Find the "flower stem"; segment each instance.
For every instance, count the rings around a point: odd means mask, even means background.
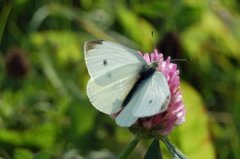
[[[137,136],[134,136],[133,138],[127,146],[118,157],[117,159],[126,159],[134,149],[139,142],[141,138]]]

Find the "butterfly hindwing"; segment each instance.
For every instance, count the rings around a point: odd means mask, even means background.
[[[140,85],[128,103],[125,107],[120,113],[117,117],[116,120],[117,124],[124,127],[128,127],[135,123],[136,122],[138,118],[147,117],[157,114],[166,110],[170,99],[170,92],[167,83],[167,81],[162,73],[155,71],[153,75],[152,75],[143,82]]]
[[[137,79],[133,76],[127,76],[120,80],[118,80],[112,83],[105,85],[100,84],[92,79],[89,80],[87,87],[87,94],[91,102],[95,108],[104,113],[109,114],[117,113],[122,107],[123,102],[127,95],[134,85]]]
[[[116,118],[115,120],[118,125],[124,127],[129,127],[133,124],[138,120],[138,117],[133,116],[133,104],[132,106],[128,106],[124,107],[124,108],[119,114]],[[132,104],[137,103],[137,98],[135,98],[133,102],[132,100]]]
[[[166,110],[169,102],[170,100],[170,92],[167,81],[165,77],[161,72],[155,71],[153,75],[148,79],[146,81],[139,89],[136,93],[136,98],[138,98],[138,102],[135,106],[134,104],[133,112],[133,116],[138,117],[146,117],[154,115],[162,112]]]

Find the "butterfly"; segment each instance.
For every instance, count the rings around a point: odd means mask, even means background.
[[[125,127],[129,127],[135,123],[140,118],[149,117],[157,114],[166,111],[171,97],[169,87],[165,76],[161,72],[156,70],[158,64],[156,61],[149,64],[145,61],[137,51],[113,42],[100,40],[86,41],[84,47],[85,62],[90,76],[91,77],[87,85],[87,95],[91,103],[95,108],[104,113],[109,115],[118,114],[115,119],[116,123],[120,126]]]

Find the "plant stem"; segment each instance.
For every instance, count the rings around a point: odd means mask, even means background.
[[[127,146],[118,157],[117,159],[126,159],[134,149],[140,140],[141,138],[137,136],[134,136],[133,138]]]

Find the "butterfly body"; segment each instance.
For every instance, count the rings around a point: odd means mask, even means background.
[[[155,63],[153,66],[149,65],[151,66],[147,65],[144,65],[139,73],[139,78],[136,83],[128,94],[125,100],[124,101],[122,106],[125,107],[128,103],[136,91],[142,86],[143,82],[152,76],[156,70],[155,69]]]
[[[133,125],[138,119],[138,118],[147,117],[157,114],[166,110],[167,109],[170,97],[170,93],[166,78],[164,76],[161,72],[155,70],[158,65],[156,61],[149,65],[148,65],[146,61],[135,51],[124,46],[111,42],[97,40],[86,42],[84,46],[85,59],[89,74],[90,74],[91,78],[88,83],[87,88],[87,94],[93,106],[100,111],[107,114],[113,114],[118,113],[118,115],[115,119],[118,125],[126,127]]]

